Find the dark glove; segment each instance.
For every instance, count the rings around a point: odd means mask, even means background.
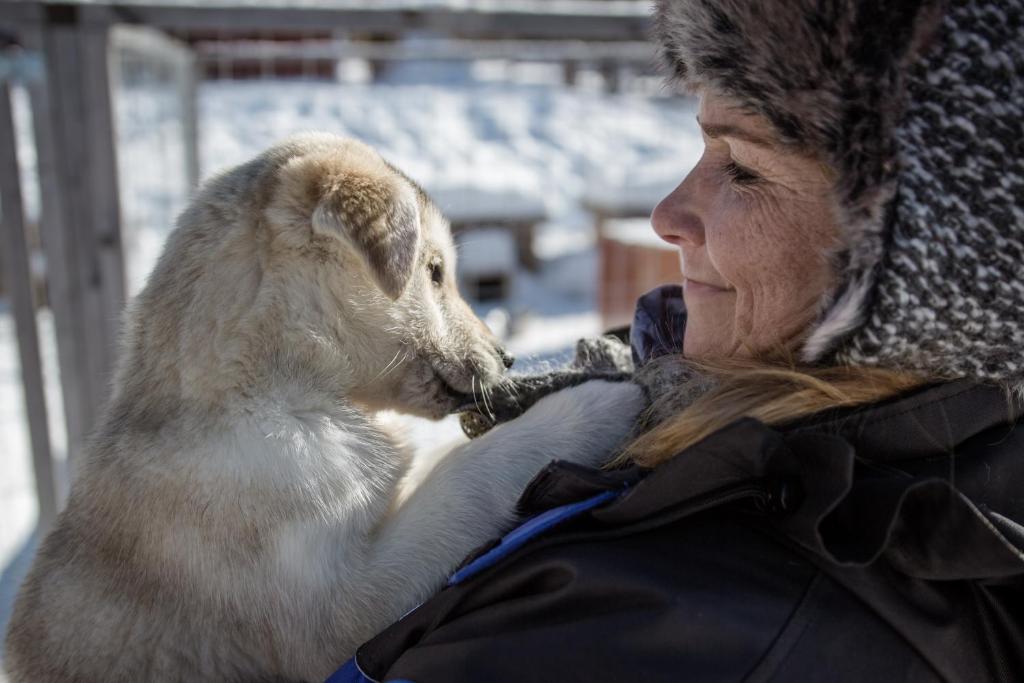
[[[486,432],[498,424],[516,418],[546,395],[590,380],[627,381],[632,378],[633,364],[630,347],[614,337],[591,338],[577,341],[574,359],[568,366],[545,373],[521,375],[511,375],[497,387],[483,395],[475,396],[457,408],[463,430],[472,439]]]

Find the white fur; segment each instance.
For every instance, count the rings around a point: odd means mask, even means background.
[[[496,342],[458,296],[454,283],[454,254],[447,224],[429,201],[364,145],[327,136],[314,136],[287,143],[212,182],[183,216],[151,280],[128,316],[114,398],[73,485],[69,505],[44,543],[18,598],[7,641],[7,665],[13,682],[314,681],[323,679],[365,640],[436,591],[461,558],[515,522],[515,503],[523,488],[546,463],[559,459],[595,465],[605,462],[629,435],[644,398],[636,385],[593,382],[547,397],[518,419],[454,449],[399,493],[410,462],[406,453],[374,420],[375,410],[394,409],[438,418],[453,408],[452,390],[486,389],[502,379]],[[444,282],[432,277],[431,263],[444,261]]]
[[[804,362],[811,363],[817,362],[828,352],[832,350],[836,342],[857,328],[862,324],[866,308],[866,302],[871,286],[870,275],[865,275],[858,280],[850,284],[846,291],[829,307],[826,317],[815,325],[812,333],[804,344],[801,353],[801,358]]]

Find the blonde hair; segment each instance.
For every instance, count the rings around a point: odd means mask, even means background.
[[[616,463],[635,463],[649,468],[666,461],[695,443],[742,417],[753,417],[769,425],[778,425],[830,409],[868,404],[891,397],[928,382],[923,376],[897,371],[864,367],[803,367],[766,363],[762,361],[717,360],[697,362],[684,361],[696,371],[710,377],[714,386],[681,411],[640,436],[627,447]],[[657,412],[657,403],[651,410]]]

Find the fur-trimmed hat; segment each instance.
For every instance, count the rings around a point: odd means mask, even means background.
[[[933,376],[1000,380],[1024,387],[1024,0],[657,0],[656,33],[674,78],[690,90],[710,89],[769,119],[783,142],[820,155],[837,171],[843,248],[838,258],[839,285],[829,293],[801,353],[807,362],[870,365],[923,372]]]

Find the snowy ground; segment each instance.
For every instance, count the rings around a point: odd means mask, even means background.
[[[612,200],[655,197],[676,183],[697,159],[701,146],[690,102],[566,90],[551,86],[494,84],[365,86],[302,82],[208,83],[201,88],[201,167],[206,175],[244,160],[282,137],[300,131],[325,130],[358,137],[372,144],[447,204],[457,204],[460,196],[471,196],[496,211],[516,211],[518,203],[540,205],[550,218],[540,228],[535,247],[543,262],[539,273],[516,272],[509,300],[477,308],[478,312],[506,334],[509,348],[525,362],[559,362],[576,338],[600,331],[595,305],[596,259],[591,221],[579,204],[585,195]],[[118,99],[121,179],[132,291],[139,289],[186,197],[176,104],[166,93],[143,85],[123,91]],[[0,301],[0,633],[17,583],[31,555],[31,536],[36,512],[13,323]],[[63,457],[60,402],[52,322],[45,311],[40,317],[52,433],[58,457]],[[411,435],[423,443],[434,443],[458,435],[458,425],[449,420],[440,424],[412,422]]]

